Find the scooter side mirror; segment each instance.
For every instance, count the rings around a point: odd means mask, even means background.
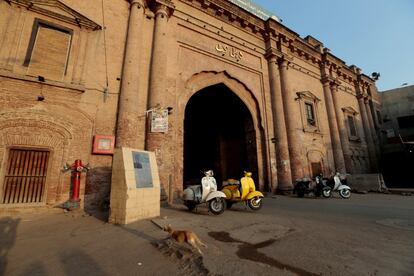
[[[244,176],[247,177],[252,177],[252,173],[250,172],[244,171]]]
[[[204,174],[204,175],[208,177],[210,177],[214,176],[214,174],[213,170],[208,170],[202,173]]]

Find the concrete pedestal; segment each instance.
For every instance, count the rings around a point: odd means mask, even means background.
[[[119,148],[115,150],[112,172],[112,182],[110,200],[110,212],[109,223],[120,224],[128,224],[140,220],[160,216],[160,183],[157,165],[154,153],[145,151],[126,148]]]

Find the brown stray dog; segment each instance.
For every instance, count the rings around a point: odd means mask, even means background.
[[[164,227],[163,230],[169,233],[173,239],[179,243],[181,243],[185,242],[189,244],[191,246],[198,250],[198,251],[201,255],[203,254],[200,249],[198,245],[201,245],[207,248],[207,244],[206,246],[197,236],[194,232],[187,230],[173,230],[170,224],[169,225]]]

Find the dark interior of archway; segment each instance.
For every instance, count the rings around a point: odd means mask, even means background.
[[[203,89],[191,97],[186,107],[185,115],[184,148],[184,186],[189,185],[199,184],[202,177],[201,171],[210,169],[214,170],[215,175],[218,185],[221,186],[222,181],[230,178],[239,179],[243,176],[243,170],[251,171],[255,180],[257,181],[257,161],[256,136],[251,114],[243,102],[229,89],[225,85],[219,84]]]

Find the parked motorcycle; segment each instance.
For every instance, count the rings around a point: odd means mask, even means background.
[[[339,173],[336,173],[334,177],[330,179],[328,179],[327,184],[332,190],[332,192],[334,191],[338,191],[340,196],[345,199],[346,199],[350,198],[351,194],[351,188],[347,185],[347,181],[345,176],[343,176]]]
[[[322,175],[317,175],[315,178],[316,185],[314,187],[312,184],[312,180],[308,178],[297,179],[295,184],[294,191],[292,191],[298,195],[298,197],[304,197],[306,193],[307,194],[313,193],[316,197],[322,196],[328,199],[331,195],[331,189],[322,178]]]
[[[208,204],[209,209],[213,214],[218,215],[224,212],[226,208],[226,195],[222,192],[217,190],[217,184],[212,170],[204,171],[204,177],[202,178],[201,185],[195,185],[187,187],[183,192],[183,197],[184,205],[191,211],[195,209],[197,205],[204,203]]]
[[[263,202],[264,195],[260,191],[256,191],[255,183],[252,177],[252,172],[244,172],[244,176],[240,181],[231,181],[223,187],[222,191],[226,196],[226,200],[227,208],[231,208],[231,206],[235,203],[243,202],[249,206],[249,208],[255,211],[261,209]]]

